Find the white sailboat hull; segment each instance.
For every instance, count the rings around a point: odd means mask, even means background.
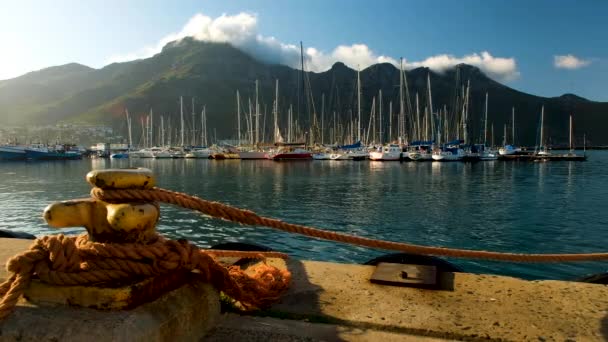
[[[211,150],[194,150],[189,153],[185,155],[185,158],[208,159],[211,156],[212,152]]]
[[[329,160],[331,159],[330,154],[326,153],[316,153],[312,155],[312,158],[315,160]]]
[[[401,158],[401,153],[399,152],[370,152],[369,155],[369,159],[373,161],[399,161]]]
[[[461,161],[463,158],[464,154],[462,153],[457,153],[455,154],[451,152],[447,151],[443,151],[439,152],[434,152],[431,158],[435,161]]]
[[[410,160],[415,161],[429,161],[433,160],[432,155],[431,153],[430,153],[410,152],[408,156]]]

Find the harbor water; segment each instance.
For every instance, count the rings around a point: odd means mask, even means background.
[[[301,224],[372,238],[437,246],[521,253],[582,253],[606,251],[608,238],[608,179],[605,175],[608,168],[608,151],[590,151],[588,162],[506,162],[448,163],[315,161],[277,162],[262,160],[126,159],[122,160],[101,159],[41,162],[0,162],[0,229],[9,229],[41,235],[61,233],[78,234],[84,229],[55,230],[47,227],[41,216],[44,207],[54,201],[87,197],[91,187],[84,181],[85,174],[92,169],[131,167],[146,167],[153,170],[161,187],[252,210],[261,215]],[[285,252],[296,258],[352,263],[361,263],[388,252],[317,240],[260,227],[247,227],[206,217],[184,209],[163,205],[159,230],[171,238],[185,238],[203,247],[231,241],[250,242]],[[449,259],[466,271],[509,275],[532,279],[573,279],[587,274],[603,272],[608,269],[607,263],[593,262],[558,264],[520,264],[471,260]]]

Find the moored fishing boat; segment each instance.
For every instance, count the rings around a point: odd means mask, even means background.
[[[26,160],[26,155],[25,148],[24,146],[6,145],[2,145],[4,146],[0,146],[0,160]]]
[[[42,145],[34,145],[25,148],[26,159],[37,160],[73,160],[82,158],[82,154],[79,152],[66,149],[66,146],[61,145],[57,145],[54,147],[49,148],[49,147]]]

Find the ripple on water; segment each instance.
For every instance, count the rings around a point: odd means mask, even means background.
[[[591,151],[589,163],[511,163],[501,162],[468,164],[452,163],[339,163],[325,162],[281,163],[266,161],[233,161],[226,163],[204,160],[86,160],[65,163],[0,163],[0,217],[0,228],[19,230],[39,235],[60,233],[79,234],[83,229],[54,230],[48,227],[41,218],[42,209],[54,201],[87,197],[90,188],[84,181],[84,175],[91,169],[138,166],[150,167],[159,178],[160,186],[205,197],[287,221],[366,237],[428,245],[511,252],[564,253],[604,251],[608,235],[608,212],[601,207],[608,199],[608,180],[604,175],[608,162],[608,152]],[[261,227],[247,227],[207,217],[167,205],[161,205],[162,217],[157,230],[172,238],[185,238],[204,248],[227,241],[249,242],[264,245],[297,258],[362,263],[385,252],[293,235]],[[585,274],[606,271],[606,265],[599,263],[547,264],[521,264],[449,259],[469,271],[495,273],[533,278],[552,278],[571,279]]]

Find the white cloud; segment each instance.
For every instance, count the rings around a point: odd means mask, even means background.
[[[180,32],[171,34],[160,40],[155,46],[144,48],[134,53],[109,57],[109,62],[120,62],[149,57],[161,51],[162,47],[168,43],[186,37],[192,37],[198,40],[214,42],[227,42],[240,49],[265,62],[284,64],[296,68],[300,68],[300,50],[298,45],[284,43],[273,37],[263,36],[257,32],[258,20],[257,16],[249,13],[240,13],[232,16],[224,14],[216,18],[212,18],[199,13],[190,19]],[[404,62],[404,67],[408,69],[424,66],[436,71],[441,72],[460,63],[465,63],[478,67],[489,75],[501,81],[509,81],[515,79],[519,76],[515,59],[511,58],[494,57],[488,52],[485,51],[459,57],[447,54],[432,56],[420,61]],[[306,69],[319,72],[327,70],[337,61],[343,62],[350,67],[363,69],[377,63],[390,63],[398,67],[399,61],[392,57],[378,54],[371,50],[367,45],[358,43],[350,45],[340,45],[328,53],[309,46],[305,51]]]
[[[592,62],[589,60],[585,60],[577,57],[571,54],[566,55],[554,55],[554,67],[558,68],[567,69],[578,69],[589,65]]]
[[[410,62],[405,64],[410,68],[420,67],[424,66],[436,71],[441,72],[458,64],[465,63],[479,68],[490,76],[503,81],[510,81],[518,78],[520,74],[517,69],[515,58],[494,57],[488,51],[484,51],[479,54],[475,53],[461,57],[456,57],[452,55],[445,54],[433,56],[419,62]]]

